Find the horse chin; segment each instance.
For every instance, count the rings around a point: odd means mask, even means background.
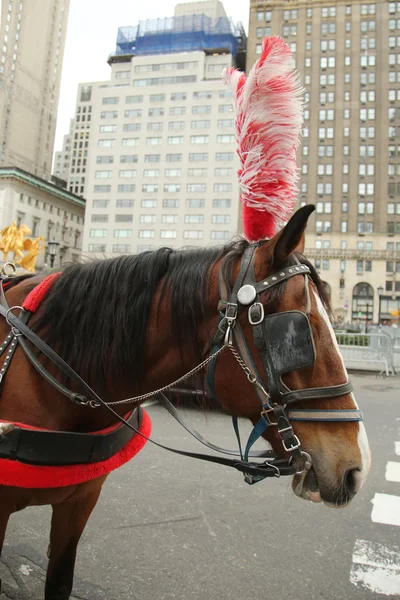
[[[297,475],[294,476],[292,486],[295,495],[302,499],[310,501],[314,503],[321,503],[322,501],[315,472],[313,468],[303,474]]]
[[[346,502],[340,503],[336,503],[330,502],[321,497],[317,476],[314,469],[312,468],[308,471],[298,475],[296,474],[293,479],[292,486],[295,495],[302,499],[310,501],[314,503],[319,503],[323,502],[326,507],[333,508],[345,508],[351,500],[350,497]]]

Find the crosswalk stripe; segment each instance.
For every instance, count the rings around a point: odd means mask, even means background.
[[[400,595],[400,548],[389,548],[381,544],[364,540],[356,540],[352,556],[353,562],[350,574],[350,582],[354,585],[363,587],[378,594],[389,595]]]
[[[398,482],[400,482],[400,462],[389,461],[388,463],[387,463],[385,476],[387,481]]]
[[[397,455],[400,455],[400,442],[395,442],[395,451]]]
[[[372,500],[373,507],[371,515],[371,518],[373,522],[377,523],[400,526],[400,497],[398,496],[377,493]]]

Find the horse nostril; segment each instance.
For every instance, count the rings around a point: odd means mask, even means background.
[[[357,473],[361,470],[357,468],[353,469],[349,469],[345,474],[344,479],[344,485],[347,493],[353,496],[356,492],[356,485],[357,481],[356,479]]]

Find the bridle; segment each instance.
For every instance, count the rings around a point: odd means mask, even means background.
[[[260,418],[251,432],[244,451],[241,446],[238,421],[234,416],[233,423],[239,446],[239,452],[222,448],[208,441],[185,421],[163,392],[175,386],[176,382],[140,396],[107,403],[49,346],[26,325],[31,314],[21,307],[9,307],[0,280],[0,314],[5,318],[11,329],[6,339],[0,347],[0,352],[11,346],[1,370],[0,379],[4,376],[16,347],[20,346],[33,367],[58,391],[76,404],[92,408],[103,407],[113,414],[115,418],[137,434],[159,447],[179,455],[215,463],[234,468],[244,474],[246,483],[252,484],[269,477],[278,477],[282,475],[305,474],[311,467],[311,457],[301,449],[300,441],[293,431],[290,421],[362,421],[362,413],[358,410],[295,410],[289,407],[295,401],[338,397],[350,393],[353,388],[350,382],[335,386],[297,390],[290,390],[281,380],[282,373],[314,364],[315,353],[309,320],[310,304],[308,284],[309,268],[297,262],[295,266],[289,266],[261,281],[256,283],[254,272],[254,261],[257,246],[251,245],[245,250],[241,262],[240,271],[232,290],[224,278],[225,264],[221,265],[219,272],[220,301],[218,306],[220,317],[217,331],[211,343],[209,356],[177,381],[181,381],[208,365],[207,380],[212,391],[217,358],[226,347],[230,350],[246,374],[247,378],[254,388],[261,404]],[[239,458],[229,458],[178,450],[159,443],[147,437],[114,410],[113,405],[138,403],[149,397],[156,397],[167,410],[193,437],[212,450]],[[265,315],[264,307],[260,300],[260,294],[298,274],[305,277],[306,312],[294,311]],[[282,458],[272,451],[251,451],[252,447],[268,427],[274,425],[290,458]],[[266,387],[257,369],[238,320],[239,313],[248,306],[248,318],[253,330],[255,344],[260,353],[265,373]],[[81,392],[73,392],[51,374],[39,360],[28,344],[28,340],[69,378],[77,384]],[[282,332],[292,335],[294,342],[282,360],[282,353],[287,346],[279,341]],[[249,458],[265,458],[264,462],[251,462]],[[20,310],[20,316],[16,317],[12,312],[16,309]]]
[[[309,469],[311,460],[308,454],[301,450],[301,442],[292,429],[291,421],[342,422],[354,422],[363,420],[361,411],[357,409],[324,410],[292,408],[293,403],[304,400],[337,398],[353,392],[353,387],[350,381],[340,385],[291,390],[281,381],[284,373],[314,365],[315,359],[315,349],[310,321],[311,303],[309,289],[310,268],[295,258],[295,264],[281,269],[259,282],[255,279],[254,264],[257,246],[252,244],[245,251],[241,261],[240,270],[232,289],[224,277],[227,256],[219,271],[220,315],[217,332],[210,347],[213,353],[223,344],[230,347],[252,386],[261,404],[260,418],[250,433],[244,452],[242,450],[237,417],[232,418],[242,460],[248,461],[251,448],[269,426],[276,426],[283,448],[297,465],[299,470],[306,464]],[[266,315],[259,295],[295,276],[304,276],[305,312],[295,310]],[[238,317],[247,306],[248,320],[252,328],[254,342],[260,354],[264,370],[266,385],[258,371],[242,330]],[[208,367],[207,381],[212,394],[216,396],[214,386],[214,372],[216,365],[215,359]],[[254,483],[265,477],[257,475],[245,474],[247,483]]]

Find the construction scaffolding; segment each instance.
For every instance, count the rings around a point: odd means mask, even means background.
[[[246,35],[242,23],[235,25],[232,20],[226,17],[222,17],[215,20],[205,15],[189,15],[185,16],[140,21],[138,25],[133,27],[122,27],[118,28],[116,56],[165,54],[179,52],[200,50],[211,51],[216,50],[229,52],[235,57],[240,52],[246,49]]]

